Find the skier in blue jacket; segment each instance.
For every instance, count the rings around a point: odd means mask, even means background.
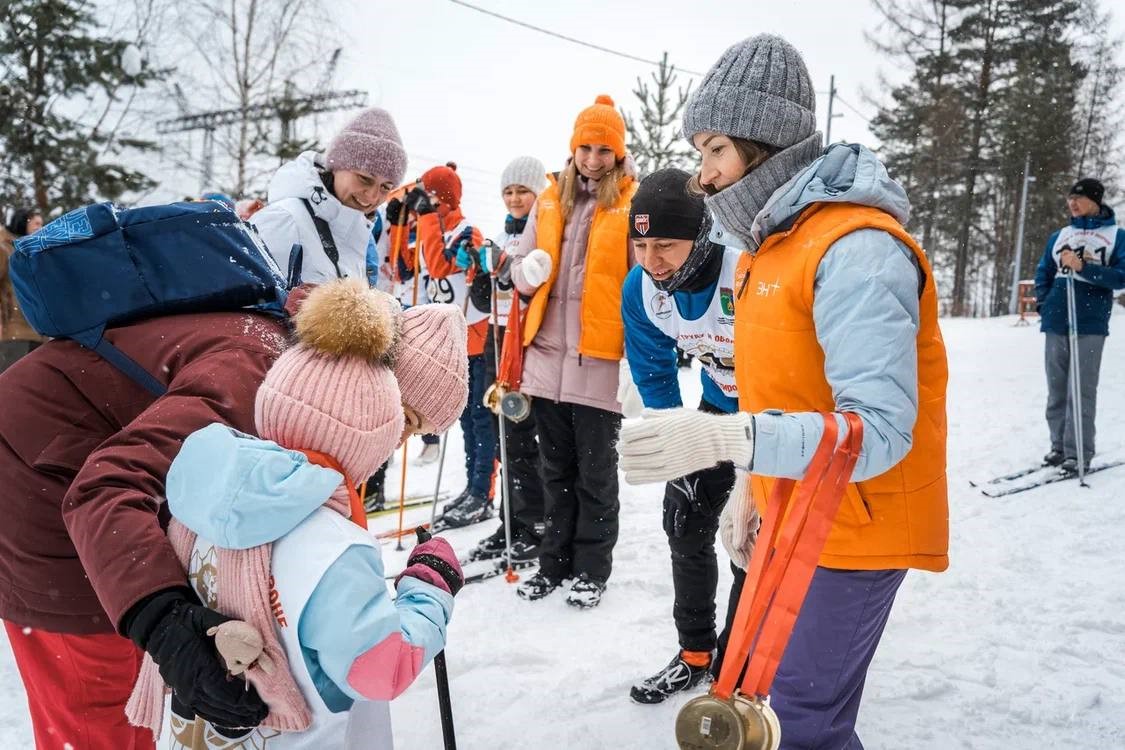
[[[1074,283],[1084,462],[1087,467],[1095,452],[1096,395],[1100,365],[1113,301],[1113,290],[1125,288],[1125,230],[1118,228],[1113,208],[1102,203],[1105,188],[1097,179],[1085,178],[1077,182],[1068,195],[1067,204],[1071,217],[1070,223],[1050,236],[1036,272],[1035,283],[1042,332],[1046,334],[1045,362],[1048,390],[1046,417],[1050,433],[1051,449],[1044,457],[1044,462],[1071,472],[1077,471],[1077,448],[1069,376],[1070,360],[1069,327],[1066,284]]]
[[[724,415],[739,410],[733,356],[733,288],[739,251],[715,244],[707,237],[710,227],[702,197],[687,193],[688,172],[672,168],[657,171],[642,180],[631,206],[630,231],[637,262],[624,281],[621,315],[625,324],[626,358],[623,362],[619,394],[625,416],[635,416],[640,407],[670,409],[682,406],[678,377],[677,348],[701,361],[703,394],[699,410]],[[708,680],[717,660],[716,647],[726,640],[716,638],[716,592],[719,574],[714,541],[720,522],[720,513],[736,481],[733,463],[724,463],[669,481],[664,496],[664,528],[670,543],[674,592],[673,615],[681,647],[668,665],[630,690],[633,701],[658,704],[670,695]],[[740,591],[744,571],[732,565],[736,580],[734,596]]]

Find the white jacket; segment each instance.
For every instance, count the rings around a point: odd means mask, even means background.
[[[268,186],[268,206],[252,216],[252,221],[284,275],[287,271],[293,246],[299,244],[303,249],[301,281],[311,283],[323,283],[337,278],[336,270],[326,254],[312,218],[303,201],[308,201],[316,215],[327,222],[339,253],[339,267],[341,274],[353,278],[366,279],[366,252],[372,225],[360,211],[344,206],[323,184],[318,171],[324,169],[322,157],[310,150],[279,168]]]

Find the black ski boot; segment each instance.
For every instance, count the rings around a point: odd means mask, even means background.
[[[364,508],[366,513],[369,514],[381,511],[385,509],[385,496],[382,490],[369,491],[364,500]]]
[[[531,601],[535,601],[545,597],[560,587],[562,583],[562,579],[553,578],[540,571],[519,585],[517,589],[517,595],[526,600]]]
[[[451,510],[447,510],[443,515],[444,528],[461,528],[491,518],[493,514],[490,498],[468,494],[464,500]]]
[[[715,658],[713,652],[709,664],[697,667],[684,662],[681,650],[664,669],[631,688],[630,696],[633,701],[643,704],[654,704],[662,702],[673,694],[690,689],[702,683],[712,681],[711,666]]]
[[[506,539],[504,527],[500,526],[494,533],[483,539],[471,550],[466,558],[466,562],[496,559],[504,556],[506,544]]]
[[[1046,466],[1060,466],[1064,461],[1064,454],[1060,451],[1053,449],[1043,457],[1043,464]]]
[[[516,539],[513,539],[511,551],[513,563],[522,562],[537,562],[539,555],[539,542],[526,533],[520,533]],[[503,558],[504,550],[502,549],[500,554]]]
[[[584,573],[577,578],[572,586],[566,598],[567,603],[580,609],[591,609],[597,607],[606,589],[606,583],[591,578]]]

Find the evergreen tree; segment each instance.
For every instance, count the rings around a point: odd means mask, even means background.
[[[891,56],[897,68],[909,71],[907,79],[893,88],[872,124],[891,174],[906,185],[915,211],[909,228],[921,239],[934,264],[944,307],[955,315],[993,314],[1006,311],[1013,276],[1026,277],[1034,267],[1042,241],[1065,220],[1062,199],[1085,159],[1103,169],[1095,173],[1111,180],[1118,132],[1115,99],[1121,75],[1104,18],[1080,0],[873,0],[884,19],[871,38],[878,50]],[[1025,249],[1019,270],[1013,265],[1025,164],[1029,158],[1034,182],[1030,183],[1025,225]]]
[[[0,145],[6,157],[0,171],[0,201],[15,206],[31,201],[44,213],[56,207],[65,210],[99,199],[116,199],[126,193],[149,187],[153,183],[143,174],[118,161],[126,150],[152,150],[153,143],[117,133],[114,126],[120,119],[106,116],[126,92],[146,85],[164,74],[136,62],[137,52],[127,40],[104,37],[94,18],[92,4],[79,0],[6,0],[0,10],[0,99],[8,104],[8,114],[0,119]]]
[[[639,77],[633,93],[639,102],[640,111],[638,119],[623,111],[629,139],[629,148],[635,160],[641,177],[657,170],[667,167],[677,167],[690,171],[697,167],[698,162],[695,152],[682,137],[680,126],[681,113],[690,95],[691,86],[677,87],[675,66],[668,63],[668,54],[664,52],[657,71],[651,74],[652,86]]]

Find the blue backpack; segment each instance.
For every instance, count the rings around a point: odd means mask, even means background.
[[[67,213],[31,235],[16,240],[9,273],[21,310],[31,326],[44,336],[69,338],[93,350],[158,397],[167,390],[159,380],[102,337],[107,327],[163,315],[248,309],[285,317],[286,281],[255,231],[226,206],[211,200],[128,209],[101,202]]]

